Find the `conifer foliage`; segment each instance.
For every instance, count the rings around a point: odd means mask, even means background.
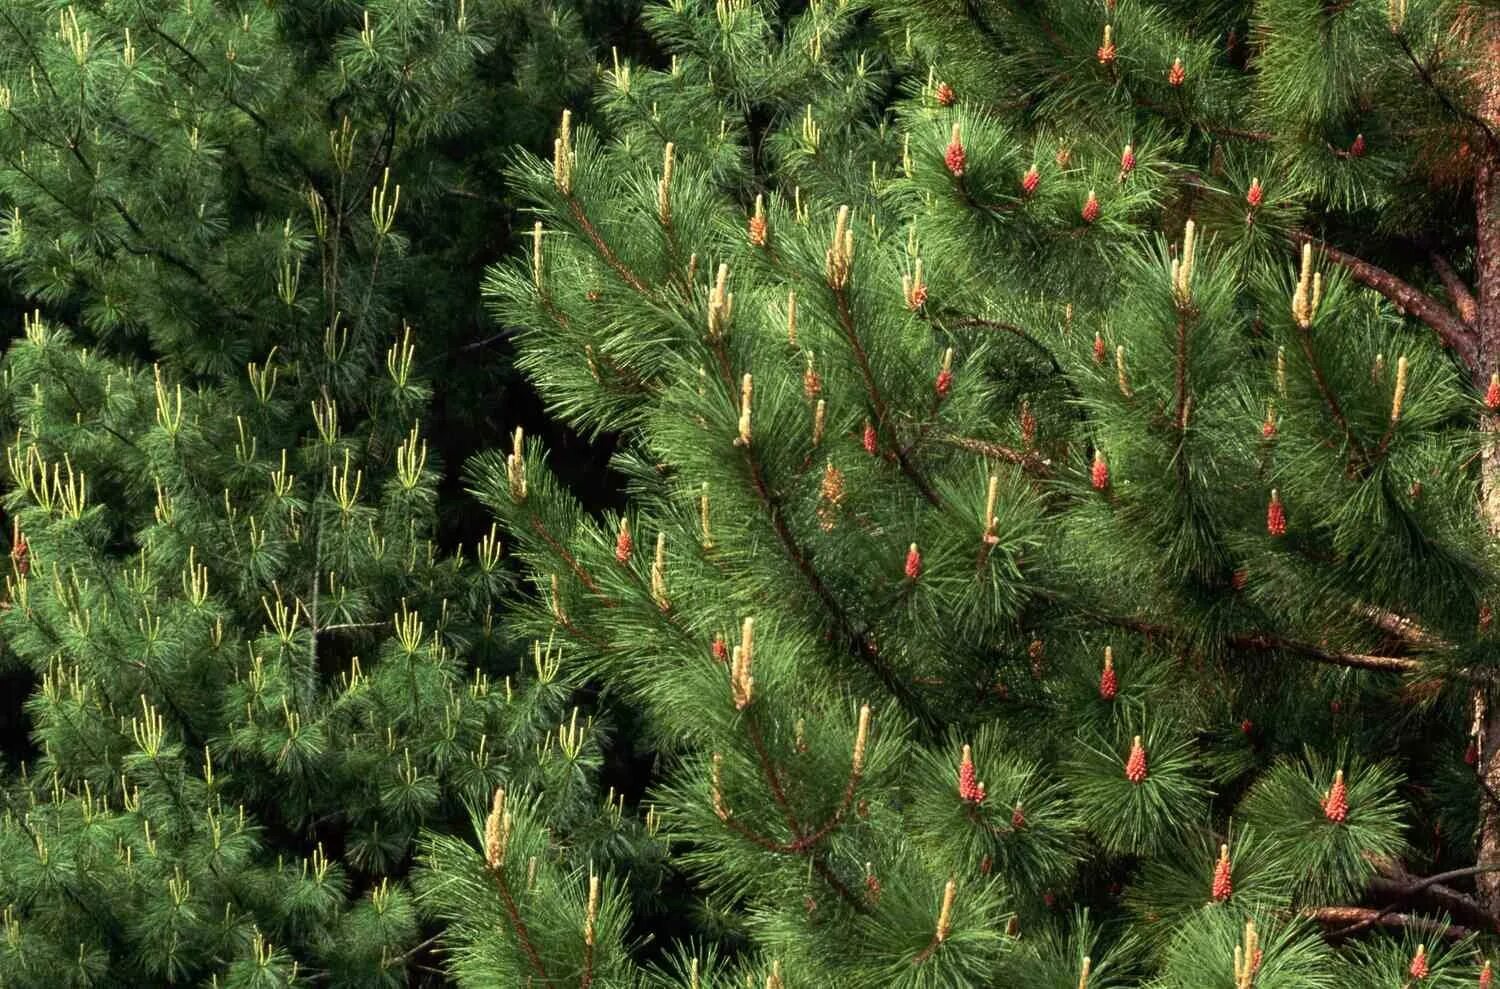
[[[664,71],[618,65],[599,96],[604,133],[563,118],[550,160],[522,156],[513,176],[538,216],[528,259],[494,269],[485,287],[500,321],[522,326],[521,362],[556,411],[583,429],[620,430],[626,512],[592,518],[558,485],[535,441],[472,462],[470,484],[509,531],[539,593],[515,619],[534,634],[555,634],[617,700],[643,710],[664,770],[650,800],[678,862],[751,949],[723,963],[683,945],[667,984],[1172,986],[1465,985],[1485,971],[1476,933],[1496,930],[1482,839],[1496,811],[1460,757],[1477,708],[1484,737],[1493,564],[1482,501],[1484,330],[1352,249],[1389,247],[1440,147],[1479,162],[1465,230],[1479,247],[1472,278],[1500,290],[1485,240],[1500,222],[1484,192],[1497,156],[1491,65],[1500,23],[1476,4],[1220,6],[1191,13],[1161,4],[821,3],[781,21],[765,5],[728,1],[653,7],[650,20],[674,59]],[[1432,278],[1461,310],[1472,299],[1434,217],[1400,228],[1432,240]],[[524,917],[457,937],[459,954],[502,954]],[[802,77],[813,64],[823,83],[794,104],[760,79]],[[825,112],[864,98],[867,116]],[[860,33],[872,13],[884,41]],[[595,929],[580,905],[572,930]]]
[[[502,597],[512,583],[497,531],[455,550],[435,543],[443,463],[432,446],[430,366],[444,349],[442,313],[460,310],[441,291],[455,245],[439,235],[466,180],[487,175],[480,148],[460,167],[440,144],[483,122],[498,127],[496,149],[528,137],[498,99],[534,62],[578,57],[577,17],[550,20],[505,3],[371,4],[356,12],[313,4],[20,4],[0,8],[0,194],[7,218],[0,258],[15,289],[36,303],[5,355],[0,400],[6,435],[5,523],[12,547],[0,614],[6,672],[27,671],[29,750],[9,751],[0,800],[0,983],[9,986],[391,986],[432,982],[434,920],[420,910],[408,881],[418,828],[457,829],[502,786],[538,793],[537,810],[585,846],[632,830],[598,811],[599,728],[571,702],[579,674],[548,640],[518,641],[504,627]],[[406,302],[418,281],[434,289],[431,301]],[[517,45],[490,59],[498,34]]]
[[[376,3],[360,11],[197,4],[163,15],[124,5],[11,5],[4,57],[6,260],[22,288],[61,314],[29,316],[4,365],[12,548],[0,634],[38,684],[26,711],[36,750],[5,781],[0,840],[6,984],[396,985],[432,973],[466,986],[1177,989],[1489,985],[1500,921],[1500,724],[1493,645],[1500,464],[1500,14],[1482,0],[1216,3],[924,0],[670,0],[643,8],[651,61],[613,51],[592,102],[560,110],[547,154],[515,150],[505,180],[526,214],[524,249],[487,270],[482,293],[529,380],[565,426],[612,440],[624,507],[595,514],[563,480],[557,452],[520,429],[462,466],[467,489],[496,519],[477,547],[437,548],[439,464],[423,424],[435,389],[401,305],[447,253],[415,249],[451,219],[444,139],[472,132],[486,33],[513,5]],[[598,793],[607,725],[651,772],[642,799]],[[132,156],[160,147],[201,207],[174,210],[161,177],[135,177]],[[692,903],[672,932],[647,929],[667,894]],[[271,58],[272,39],[309,38],[300,69]],[[554,42],[569,33],[562,13],[524,21]],[[177,118],[144,102],[175,78]],[[150,361],[110,339],[131,328]],[[238,168],[268,180],[221,191]],[[238,328],[207,335],[204,312]],[[272,118],[305,122],[273,140]]]

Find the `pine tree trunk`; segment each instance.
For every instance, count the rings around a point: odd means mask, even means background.
[[[1491,375],[1500,369],[1500,150],[1492,141],[1484,142],[1475,176],[1476,236],[1476,293],[1478,304],[1478,353],[1474,371],[1477,388],[1486,389]],[[1500,793],[1500,707],[1483,687],[1474,696],[1480,728],[1478,766],[1482,781],[1478,865],[1500,862],[1500,806],[1490,795]],[[1500,415],[1486,414],[1481,419],[1484,447],[1481,459],[1481,515],[1491,536],[1500,539]],[[1482,13],[1483,44],[1490,54],[1482,82],[1480,116],[1494,133],[1500,133],[1500,13],[1489,11]],[[1480,873],[1476,879],[1480,902],[1492,915],[1500,915],[1500,872]]]

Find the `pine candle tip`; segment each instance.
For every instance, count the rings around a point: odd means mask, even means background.
[[[539,220],[534,222],[532,235],[533,245],[532,270],[534,287],[538,290],[542,288],[543,274],[543,224]]]
[[[660,222],[664,225],[670,224],[671,220],[670,191],[675,165],[675,145],[669,141],[664,147],[662,176],[659,182],[658,191],[658,209]]]
[[[585,929],[585,944],[592,946],[595,942],[595,931],[599,904],[600,884],[599,877],[595,874],[591,874],[589,880],[589,891],[587,905]]]
[[[977,781],[977,771],[974,765],[970,746],[966,743],[962,748],[958,779],[958,793],[962,801],[976,804],[984,802],[986,795],[984,783]]]
[[[723,798],[722,787],[722,755],[718,752],[713,752],[711,758],[710,795],[713,808],[716,815],[722,820],[728,820],[731,814]]]
[[[1221,844],[1220,853],[1214,869],[1211,886],[1211,897],[1216,901],[1221,902],[1230,898],[1233,892],[1232,885],[1231,867],[1228,848],[1227,844]]]
[[[767,222],[764,210],[764,196],[758,193],[755,199],[754,210],[748,222],[747,235],[752,245],[760,247],[765,245],[767,238]]]
[[[1272,489],[1269,503],[1267,507],[1267,530],[1270,535],[1278,537],[1285,534],[1287,527],[1285,509],[1279,497],[1278,489]]]
[[[945,941],[951,930],[951,917],[952,909],[956,895],[956,882],[951,879],[946,882],[936,930],[936,940],[940,942]]]
[[[1405,394],[1407,389],[1409,364],[1405,355],[1398,358],[1396,380],[1392,401],[1391,418],[1392,423],[1399,421],[1403,409]]]
[[[1088,983],[1090,979],[1092,966],[1091,957],[1085,956],[1082,960],[1081,970],[1079,979],[1077,989],[1088,989]]]
[[[859,717],[852,762],[854,775],[858,775],[862,772],[868,740],[871,715],[871,708],[867,704],[861,706]]]
[[[748,446],[751,442],[751,401],[753,389],[753,382],[752,375],[747,372],[742,376],[740,411],[738,427],[737,445]]]
[[[506,792],[503,787],[496,789],[492,801],[491,810],[486,820],[485,833],[485,845],[486,863],[492,871],[500,868],[504,861],[507,848],[511,824],[511,818],[505,807]]]
[[[669,608],[670,602],[667,593],[665,574],[665,551],[666,535],[664,531],[658,533],[651,573],[651,579],[652,593],[660,609],[664,611]]]
[[[945,351],[939,373],[935,383],[935,390],[939,399],[946,398],[950,391],[954,377],[952,369],[953,353],[953,348],[950,347]]]
[[[993,474],[989,477],[984,521],[985,525],[985,539],[991,542],[995,541],[995,531],[998,521],[996,514],[999,480],[997,475]]]

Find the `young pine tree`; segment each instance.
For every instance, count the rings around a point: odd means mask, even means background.
[[[0,788],[0,903],[5,931],[0,984],[23,986],[402,984],[431,981],[433,921],[419,914],[405,880],[418,828],[460,828],[498,786],[539,792],[547,819],[586,849],[629,833],[595,811],[600,731],[571,704],[579,672],[544,639],[532,645],[504,632],[500,595],[511,585],[497,532],[452,552],[437,544],[442,456],[428,447],[434,432],[430,368],[466,323],[463,266],[486,251],[464,225],[499,216],[488,155],[475,139],[461,159],[451,143],[487,133],[497,149],[529,138],[527,118],[545,105],[505,97],[527,75],[545,75],[556,93],[588,76],[577,19],[510,3],[372,4],[356,12],[313,5],[15,5],[0,10],[0,196],[8,216],[2,258],[15,291],[39,303],[2,365],[9,470],[4,491],[10,566],[0,623],[9,683],[24,684],[26,749],[10,752]]]
[[[14,530],[1,620],[8,654],[34,672],[40,684],[26,705],[34,754],[5,778],[0,838],[6,933],[0,975],[7,986],[404,984],[417,978],[428,927],[404,882],[418,828],[456,828],[500,786],[537,791],[548,820],[584,845],[625,833],[596,813],[592,778],[599,764],[599,732],[569,704],[578,672],[549,641],[520,650],[501,632],[498,596],[509,585],[496,532],[466,552],[440,553],[432,539],[438,465],[430,459],[420,423],[431,387],[414,374],[415,349],[407,333],[358,382],[375,407],[369,420],[348,422],[333,399],[308,400],[307,366],[252,361],[245,378],[190,390],[162,372],[100,357],[36,316],[4,359],[6,414],[15,427],[5,504]]]
[[[861,4],[820,4],[783,26],[749,3],[673,4],[650,15],[675,64],[605,89],[618,138],[563,122],[550,162],[523,156],[515,172],[540,218],[527,262],[495,270],[487,287],[501,321],[525,326],[521,361],[558,413],[587,429],[619,429],[628,511],[589,517],[554,479],[536,442],[471,464],[472,487],[505,523],[539,590],[524,627],[557,637],[620,701],[643,709],[664,768],[650,811],[704,898],[704,935],[744,949],[731,957],[683,944],[659,970],[607,976],[676,985],[1187,987],[1487,984],[1482,937],[1500,928],[1489,889],[1488,613],[1495,580],[1487,518],[1484,301],[1491,256],[1495,17],[1479,4],[1212,7],[1044,4],[1016,10],[934,2],[872,5],[891,33],[864,54],[800,41],[866,15]],[[454,950],[551,985],[598,979],[622,898],[575,871],[565,908],[512,896],[522,863],[506,849],[535,840],[540,821],[500,810],[486,837],[428,861],[493,923],[454,928]],[[818,67],[813,104],[884,63],[903,97],[867,126],[749,99],[710,57],[751,69]],[[1367,261],[1410,237],[1434,239],[1432,278]],[[649,136],[619,108],[624,89],[654,96]],[[886,151],[871,171],[828,132]],[[842,176],[809,192],[808,164]]]
[[[482,446],[499,384],[514,380],[507,366],[473,359],[497,353],[501,338],[484,326],[477,289],[482,268],[507,248],[510,208],[500,169],[513,144],[544,147],[561,105],[586,91],[597,69],[590,36],[625,16],[629,0],[591,0],[559,7],[508,0],[453,0],[437,4],[387,0],[346,6],[296,0],[277,3],[63,4],[17,0],[0,12],[0,261],[20,312],[41,305],[91,347],[167,363],[182,374],[234,377],[274,348],[297,361],[333,346],[336,389],[342,367],[383,354],[393,323],[421,327],[423,371],[444,382],[433,441],[453,460]],[[370,219],[375,188],[399,220],[379,236]]]

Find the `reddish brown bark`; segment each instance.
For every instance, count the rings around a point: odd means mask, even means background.
[[[1475,385],[1483,389],[1500,366],[1500,147],[1488,139],[1482,143],[1475,176],[1474,194],[1476,214],[1476,275],[1478,358],[1473,368]],[[1500,806],[1490,797],[1500,789],[1500,708],[1482,687],[1473,696],[1479,725],[1480,824],[1477,865],[1485,866],[1500,862]],[[1500,128],[1500,11],[1478,11],[1479,51],[1483,52],[1479,115],[1490,134]],[[1481,418],[1484,445],[1481,460],[1481,516],[1491,536],[1500,539],[1500,417],[1489,413]],[[1500,872],[1484,872],[1475,878],[1479,903],[1491,914],[1500,913]]]

